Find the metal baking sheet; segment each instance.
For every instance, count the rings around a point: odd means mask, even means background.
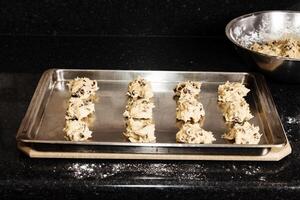
[[[288,142],[275,106],[269,91],[264,80],[260,75],[247,73],[215,72],[190,72],[168,71],[133,71],[111,70],[82,70],[60,69],[52,69],[45,72],[42,76],[17,135],[17,140],[26,143],[34,143],[42,148],[53,148],[68,149],[79,148],[83,151],[123,152],[150,153],[174,153],[219,154],[265,155],[272,147],[281,148]],[[255,145],[236,145],[220,137],[226,130],[225,123],[217,103],[217,87],[227,81],[243,82],[251,91],[246,98],[254,117],[250,122],[260,127],[260,131],[263,135],[259,144]],[[202,86],[199,100],[203,103],[206,114],[203,128],[214,133],[216,140],[213,144],[177,144],[175,138],[177,132],[175,112],[176,106],[173,96],[173,89],[177,83],[185,80],[202,81]],[[64,117],[70,95],[66,83],[70,80],[77,77],[86,77],[97,80],[100,88],[97,94],[99,101],[95,103],[96,111],[93,126],[89,129],[93,130],[93,139],[83,142],[65,141],[63,130],[65,122]],[[154,94],[154,120],[156,128],[155,134],[157,138],[156,143],[130,143],[121,135],[125,129],[123,115],[127,99],[126,95],[128,83],[139,75],[151,82]]]

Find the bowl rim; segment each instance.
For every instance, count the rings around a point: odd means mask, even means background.
[[[249,17],[256,16],[267,13],[289,13],[300,14],[300,11],[288,10],[265,10],[263,11],[259,11],[246,14],[240,16],[233,19],[226,25],[225,29],[225,33],[228,39],[233,43],[239,47],[243,49],[251,52],[262,56],[266,56],[280,60],[296,61],[300,61],[300,58],[292,58],[281,56],[276,56],[258,52],[245,47],[239,43],[234,39],[231,36],[230,31],[233,23],[234,24],[236,22]]]

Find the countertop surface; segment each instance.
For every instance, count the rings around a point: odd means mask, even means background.
[[[69,199],[100,197],[108,197],[114,199],[152,199],[156,198],[189,199],[207,199],[211,198],[226,199],[299,199],[300,195],[300,150],[300,85],[296,85],[280,83],[267,78],[267,82],[272,94],[280,116],[293,150],[292,154],[280,161],[274,162],[170,161],[85,160],[49,159],[32,159],[24,155],[17,149],[15,136],[32,96],[38,81],[43,71],[50,68],[126,69],[208,71],[255,71],[255,69],[246,66],[237,55],[229,41],[223,38],[178,37],[9,37],[1,36],[0,41],[0,63],[1,69],[0,80],[0,196],[4,199],[14,198],[31,199],[37,198],[52,199],[64,198]]]

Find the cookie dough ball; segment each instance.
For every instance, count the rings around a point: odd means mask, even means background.
[[[128,88],[128,90],[127,95],[132,98],[134,99],[141,98],[149,99],[153,97],[153,94],[152,89],[150,83],[141,77],[136,77],[138,78],[129,83]]]
[[[73,141],[84,141],[92,137],[92,133],[89,129],[86,123],[78,120],[67,120],[66,123],[64,130],[67,139]]]
[[[91,80],[88,78],[78,78],[78,77],[73,80],[69,81],[68,85],[71,93],[72,97],[78,97],[84,99],[88,99],[95,95],[96,91],[99,89],[97,85],[97,81],[95,80]]]
[[[156,137],[155,139],[154,133],[152,133],[153,128],[154,130],[154,125],[149,125],[145,127],[144,128],[139,130],[139,132],[134,132],[129,130],[124,133],[125,136],[132,142],[139,142],[144,143],[155,142]],[[147,132],[147,134],[143,134],[143,132]],[[144,135],[141,135],[142,134]]]
[[[155,126],[151,120],[135,120],[131,118],[130,118],[126,120],[126,132],[122,133],[132,142],[144,142],[144,143],[149,142],[153,142],[157,139],[156,138],[154,134],[155,130]]]
[[[249,120],[254,117],[253,116],[250,111],[249,104],[244,100],[246,99],[242,99],[239,101],[222,104],[221,107],[223,111],[223,115],[226,121],[229,122],[234,122],[241,123]]]
[[[185,123],[180,130],[176,135],[176,140],[177,142],[195,144],[210,144],[214,141],[216,140],[213,135],[212,132],[206,131],[200,127],[200,125],[196,123],[197,124],[195,124]]]
[[[123,134],[127,137],[130,142],[135,143],[150,143],[155,142],[156,138],[154,135],[153,133],[153,135],[149,135],[141,136],[135,134],[131,132],[126,132]]]
[[[198,95],[200,95],[199,94],[201,90],[201,82],[191,81],[185,81],[187,82],[182,82],[178,84],[174,90],[175,94],[175,96],[181,97],[183,98],[184,96],[190,96],[194,97]],[[188,98],[190,97],[186,97]]]
[[[95,108],[94,104],[90,101],[87,101],[80,98],[72,97],[71,97],[69,101],[69,105],[66,113],[66,117],[64,117],[68,120],[81,120],[87,117],[95,112]]]
[[[235,82],[231,82],[227,81],[225,84],[221,85],[219,85],[218,90],[218,101],[221,102],[232,102],[239,101],[244,97],[245,97],[250,90],[247,88],[241,83]]]
[[[192,98],[188,100],[184,99],[180,99],[177,101],[176,114],[176,118],[185,122],[190,121],[195,122],[199,122],[203,119],[205,115],[205,111],[204,110],[203,105],[194,98]]]
[[[125,112],[124,111],[123,116],[128,118],[143,119],[151,119],[152,117],[152,109],[155,107],[153,103],[148,99],[140,99],[134,100],[130,99],[127,104]]]
[[[259,127],[253,125],[248,122],[243,123],[245,124],[235,124],[228,132],[223,135],[224,138],[230,140],[234,140],[235,142],[235,144],[258,144],[262,135],[259,132]]]

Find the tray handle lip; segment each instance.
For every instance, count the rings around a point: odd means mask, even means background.
[[[272,116],[272,119],[275,119],[280,127],[279,129],[275,128],[274,126],[270,126],[268,122],[269,129],[273,132],[273,133],[279,130],[281,130],[283,137],[283,141],[279,143],[273,143],[274,145],[282,147],[286,145],[288,143],[288,139],[284,128],[279,115],[278,111],[271,92],[268,86],[265,78],[262,74],[256,72],[250,73],[251,74],[255,77],[255,81],[258,88],[257,92],[259,92],[261,97],[263,93],[264,95],[265,96],[269,98],[264,98],[267,102],[268,109],[274,112],[267,113]],[[264,110],[267,108],[263,107]]]
[[[36,112],[39,107],[34,105],[38,102],[38,97],[41,92],[46,92],[43,90],[43,86],[47,83],[47,80],[51,78],[53,74],[57,69],[55,68],[51,68],[45,71],[44,71],[40,79],[34,92],[31,100],[28,107],[26,112],[21,122],[20,126],[16,135],[16,140],[19,141],[24,141],[30,138],[26,135],[29,130],[30,124],[30,122],[33,116]]]

